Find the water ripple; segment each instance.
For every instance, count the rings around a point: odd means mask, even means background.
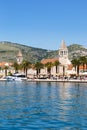
[[[9,129],[16,130],[14,129],[21,130],[80,130],[87,129],[87,89],[86,84],[63,83],[59,83],[53,82],[54,83],[48,82],[42,82],[38,83],[34,82],[35,83],[25,82],[0,82],[0,130],[2,129],[6,129],[11,130]]]

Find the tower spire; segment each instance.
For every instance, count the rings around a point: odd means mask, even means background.
[[[21,64],[23,60],[23,56],[21,51],[19,49],[19,51],[17,55],[17,60],[18,64]]]
[[[62,40],[61,44],[61,48],[59,50],[59,59],[60,63],[64,65],[65,64],[70,64],[70,62],[68,58],[68,49],[66,45],[64,40]]]
[[[67,48],[64,40],[62,40],[61,45],[61,49],[66,49]]]

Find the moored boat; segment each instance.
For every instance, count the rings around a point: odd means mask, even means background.
[[[27,80],[27,79],[25,75],[26,74],[16,73],[11,76],[6,76],[4,79],[8,81],[22,81]]]

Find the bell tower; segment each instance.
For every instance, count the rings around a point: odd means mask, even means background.
[[[21,51],[19,49],[19,51],[16,57],[17,59],[17,63],[20,64],[21,64],[23,60],[23,56]]]
[[[62,40],[60,49],[59,50],[59,62],[64,65],[66,65],[70,64],[70,62],[68,58],[68,49],[64,41],[65,40]]]
[[[62,40],[60,49],[59,50],[59,56],[60,58],[64,58],[64,59],[68,58],[68,50],[65,44],[64,40]]]

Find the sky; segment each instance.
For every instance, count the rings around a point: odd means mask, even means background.
[[[62,39],[63,40],[64,40],[67,46],[74,44],[79,44],[85,46],[83,47],[87,47],[87,0],[0,0],[0,41],[8,41],[16,43],[18,43],[34,47],[36,47],[51,50],[56,50],[60,47]]]

